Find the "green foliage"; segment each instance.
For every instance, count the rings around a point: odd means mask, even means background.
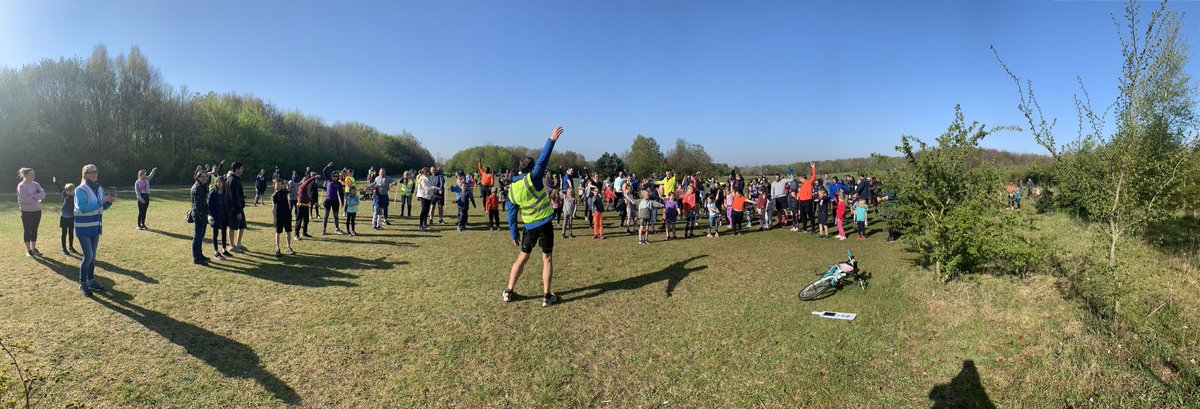
[[[457,153],[442,165],[449,174],[461,171],[472,173],[477,172],[478,164],[481,160],[484,167],[492,167],[493,172],[512,170],[517,168],[522,157],[518,155],[515,148],[503,147],[492,145],[470,147]]]
[[[625,170],[626,164],[618,155],[610,153],[603,153],[595,164],[595,171],[603,177],[614,177],[621,171]]]
[[[634,140],[629,151],[626,156],[625,161],[630,172],[634,173],[640,176],[663,172],[667,167],[663,153],[658,143],[654,138],[638,135]]]
[[[33,166],[46,181],[51,175],[75,181],[83,164],[95,163],[113,184],[133,179],[137,170],[160,167],[160,182],[190,182],[194,166],[209,163],[240,161],[249,169],[271,169],[278,165],[285,173],[336,160],[337,165],[364,170],[369,167],[412,168],[433,163],[430,153],[410,134],[389,135],[360,123],[327,124],[315,117],[282,110],[254,96],[210,93],[202,95],[168,85],[136,46],[128,54],[111,58],[106,47],[99,45],[88,59],[45,60],[18,69],[0,68],[0,147],[0,170]],[[11,178],[3,178],[4,184],[13,183]]]
[[[908,248],[915,253],[922,264],[933,266],[936,273],[947,281],[962,274],[989,271],[1025,274],[1031,266],[1027,260],[1038,255],[1031,240],[1016,232],[1019,226],[1029,226],[1014,215],[1004,215],[1005,198],[1002,194],[1003,179],[996,166],[980,162],[979,142],[989,134],[1014,129],[1010,127],[987,128],[978,122],[967,124],[960,108],[955,106],[955,119],[946,132],[937,138],[937,146],[931,146],[913,136],[903,136],[898,150],[902,153],[907,168],[893,173],[890,177],[900,199],[895,206],[896,221],[906,235]]]
[[[666,157],[667,166],[675,171],[678,175],[691,175],[697,173],[704,175],[714,174],[714,168],[712,164],[712,159],[702,145],[689,143],[682,139],[677,139],[675,147]]]

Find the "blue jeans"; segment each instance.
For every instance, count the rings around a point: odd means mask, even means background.
[[[94,276],[95,266],[99,236],[78,236],[78,240],[83,253],[83,257],[80,266],[80,273],[79,278],[81,286],[86,286],[94,282]]]
[[[202,247],[207,228],[206,219],[208,218],[197,218],[194,223],[195,231],[192,248],[193,256],[193,260],[196,261],[203,259]]]

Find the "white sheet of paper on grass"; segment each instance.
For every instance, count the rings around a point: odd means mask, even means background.
[[[853,313],[848,313],[825,311],[813,311],[812,315],[823,318],[843,320],[851,321],[855,319],[857,314]]]

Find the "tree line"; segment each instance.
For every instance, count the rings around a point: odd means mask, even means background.
[[[83,164],[94,163],[117,184],[124,177],[132,181],[138,169],[160,168],[158,179],[168,183],[189,183],[196,165],[239,160],[250,170],[279,168],[286,174],[336,158],[338,165],[353,168],[383,167],[409,169],[434,164],[432,156],[411,133],[388,134],[364,124],[354,122],[329,124],[316,116],[285,110],[252,95],[193,93],[185,86],[176,87],[166,82],[137,46],[114,58],[104,45],[96,46],[89,58],[46,59],[20,68],[0,67],[0,169],[35,168],[45,179],[54,174],[72,181]],[[16,186],[14,178],[0,178],[4,186]]]

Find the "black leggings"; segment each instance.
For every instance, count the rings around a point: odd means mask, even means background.
[[[346,213],[346,222],[347,232],[356,232],[355,226],[355,222],[357,213]]]
[[[732,234],[740,234],[742,231],[743,225],[742,227],[744,212],[740,211],[733,211],[732,216]]]
[[[323,220],[323,231],[327,231],[328,221],[329,217],[332,215],[334,219],[335,230],[340,230],[338,225],[340,224],[338,212],[339,208],[339,202],[335,200],[334,201],[326,200],[324,203],[324,208],[326,213]]]
[[[308,236],[308,229],[310,218],[310,210],[308,205],[304,205],[298,208],[294,232],[298,236],[303,235]]]
[[[143,227],[145,224],[146,216],[150,199],[150,194],[140,194],[139,197],[144,200],[138,202],[138,214],[137,223],[138,227]]]
[[[75,239],[73,226],[66,226],[61,228],[62,232],[61,237],[62,248],[65,252],[69,248],[73,249]]]
[[[36,242],[38,237],[38,231],[42,214],[42,211],[38,210],[39,211],[25,212],[21,213],[22,222],[24,230],[24,243]]]
[[[431,208],[429,199],[419,198],[420,204],[420,227],[428,227],[428,220],[430,216],[430,212]]]
[[[220,251],[221,248],[227,248],[228,246],[226,234],[227,229],[224,227],[218,227],[214,226],[212,239],[213,243],[214,251]],[[218,247],[218,238],[220,241],[220,247]],[[197,222],[200,223],[199,219]]]

